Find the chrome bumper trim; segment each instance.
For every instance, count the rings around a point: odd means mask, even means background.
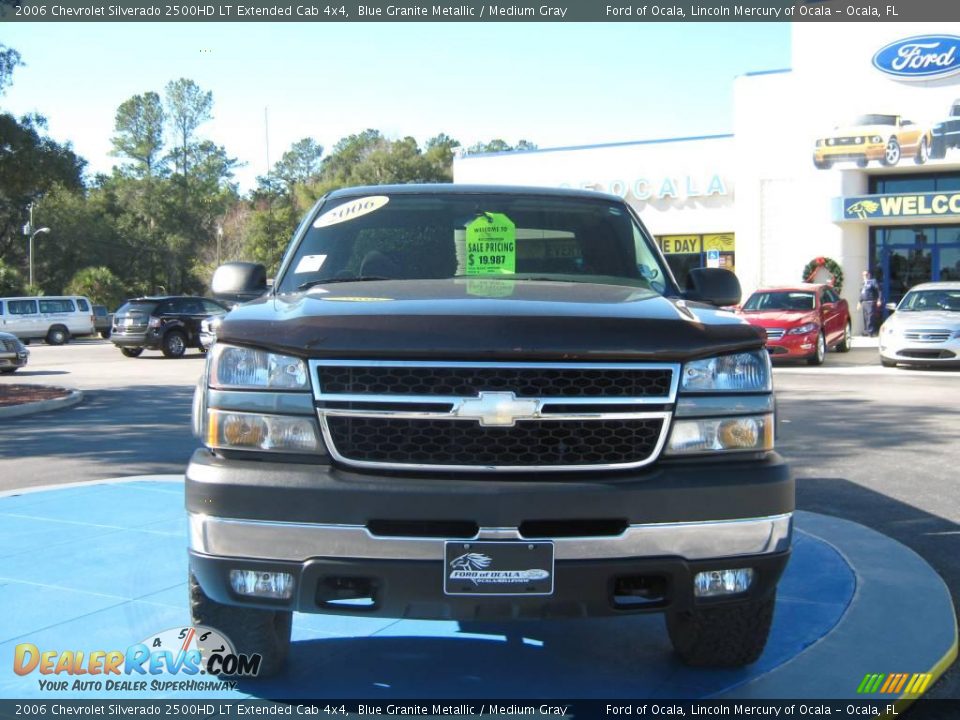
[[[217,557],[299,562],[319,557],[361,559],[435,561],[444,559],[444,538],[388,537],[372,535],[364,526],[295,523],[226,519],[191,512],[189,516],[191,551]],[[618,558],[670,556],[694,560],[775,553],[789,549],[792,535],[792,513],[774,516],[737,520],[631,525],[619,536],[562,538],[553,539],[556,560],[594,560]],[[472,540],[525,540],[516,528],[483,528]],[[448,538],[462,543],[465,538]]]

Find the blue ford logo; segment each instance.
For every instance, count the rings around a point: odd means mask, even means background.
[[[951,35],[924,35],[899,40],[884,47],[875,54],[872,61],[875,67],[885,73],[904,79],[926,79],[949,76],[960,71],[960,37]]]

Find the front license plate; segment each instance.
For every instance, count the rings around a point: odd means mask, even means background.
[[[554,547],[552,542],[461,542],[447,541],[445,545],[444,592],[449,595],[552,595],[554,586]]]

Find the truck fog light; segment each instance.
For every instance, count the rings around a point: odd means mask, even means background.
[[[292,574],[281,572],[267,572],[250,570],[232,569],[230,573],[230,583],[232,588],[237,594],[264,598],[279,599],[288,599],[292,597],[294,586],[294,578]]]
[[[717,570],[698,573],[694,579],[694,593],[696,597],[712,597],[742,593],[748,590],[752,584],[755,573],[753,568],[742,568],[738,569]]]

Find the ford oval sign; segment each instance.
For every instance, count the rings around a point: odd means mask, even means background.
[[[903,80],[925,80],[945,77],[960,72],[960,37],[951,35],[924,35],[899,40],[884,47],[875,54],[872,63],[880,71]]]

